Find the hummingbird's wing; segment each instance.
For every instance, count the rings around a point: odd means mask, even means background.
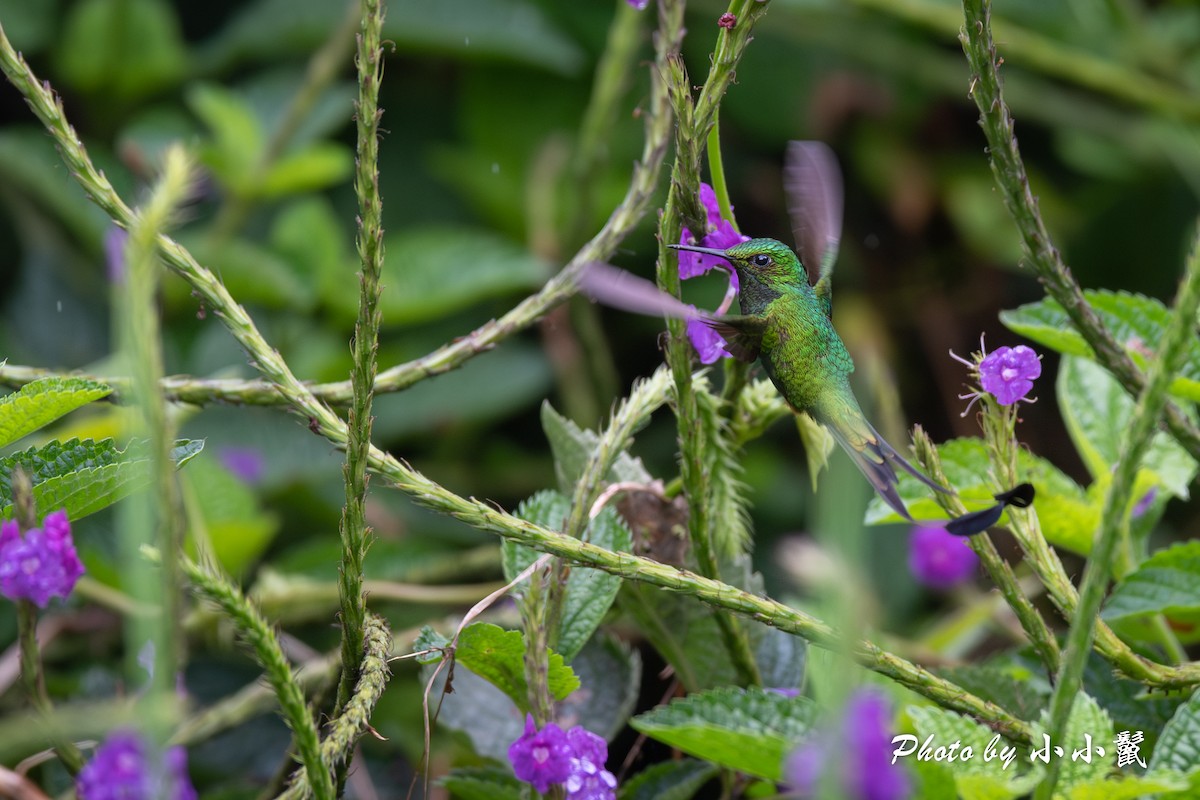
[[[762,347],[762,340],[766,326],[765,319],[757,316],[739,315],[728,315],[717,318],[707,318],[703,321],[725,340],[725,350],[740,361],[752,362],[759,358]]]
[[[625,311],[652,316],[663,316],[685,319],[699,319],[705,316],[702,312],[663,291],[654,283],[626,271],[601,262],[593,262],[586,265],[579,275],[578,284],[583,293],[594,300]]]
[[[832,150],[821,142],[791,141],[786,152],[783,180],[787,205],[799,256],[809,275],[814,291],[828,315],[831,309],[831,275],[836,260],[842,227],[843,205],[843,185],[840,170]]]

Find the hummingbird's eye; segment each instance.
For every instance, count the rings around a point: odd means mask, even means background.
[[[771,262],[771,257],[765,254],[759,254],[754,256],[753,256],[751,260],[754,265],[760,267],[767,267]]]

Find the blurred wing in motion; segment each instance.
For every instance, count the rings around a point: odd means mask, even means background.
[[[596,301],[621,310],[651,316],[663,316],[684,319],[700,319],[706,316],[693,307],[659,289],[654,283],[626,271],[601,262],[593,262],[586,265],[580,274],[578,284],[583,294]]]
[[[783,177],[786,200],[799,256],[810,277],[815,293],[823,302],[828,313],[831,300],[831,274],[837,255],[841,232],[843,211],[843,187],[841,173],[832,150],[824,143],[792,141],[788,146]]]

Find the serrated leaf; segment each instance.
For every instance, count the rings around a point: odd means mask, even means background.
[[[948,667],[937,670],[938,674],[982,698],[995,703],[1021,719],[1032,720],[1044,705],[1048,692],[1029,679],[1029,675],[1015,665],[1007,667],[996,665],[966,665],[955,667]]]
[[[1071,437],[1094,479],[1107,479],[1119,457],[1121,442],[1133,412],[1134,402],[1107,371],[1093,362],[1082,358],[1064,357],[1060,365],[1056,387],[1058,402]],[[1189,486],[1197,470],[1197,463],[1181,446],[1163,432],[1156,432],[1139,472],[1140,485],[1161,485],[1176,497],[1187,498]],[[1135,492],[1132,502],[1136,502],[1144,492]]]
[[[590,455],[598,447],[599,437],[592,431],[579,428],[575,423],[560,414],[546,400],[541,407],[541,421],[554,458],[556,475],[561,489],[569,493],[582,474],[585,465]],[[640,460],[623,451],[617,458],[604,479],[610,482],[627,482],[648,483],[653,479]]]
[[[783,758],[811,728],[817,712],[814,704],[804,698],[788,698],[762,689],[725,687],[687,696],[633,718],[630,724],[639,732],[684,752],[729,768],[774,781],[781,779]]]
[[[1200,541],[1195,540],[1176,544],[1159,551],[1144,562],[1132,573],[1123,578],[1109,597],[1101,615],[1106,620],[1113,620],[1128,616],[1159,612],[1169,612],[1184,618],[1200,616],[1200,592],[1196,591],[1200,583]]]
[[[642,665],[639,651],[612,636],[600,635],[591,638],[572,662],[571,667],[586,690],[573,693],[558,703],[556,713],[561,720],[577,719],[586,722],[587,729],[609,741],[625,728],[637,702],[641,687]]]
[[[448,791],[459,800],[522,800],[525,796],[524,789],[528,785],[517,779],[509,770],[499,767],[454,768],[446,775],[437,780],[437,784]]]
[[[1161,731],[1148,764],[1151,770],[1172,769],[1187,772],[1194,770],[1200,763],[1200,689],[1196,689],[1189,699],[1178,707],[1175,713]]]
[[[388,234],[385,238],[385,258],[382,281],[384,287],[380,300],[381,312],[392,323],[415,323],[438,319],[486,299],[537,288],[550,274],[549,266],[516,243],[483,230],[459,226],[426,226]]]
[[[700,788],[717,774],[717,768],[714,764],[687,758],[683,759],[661,762],[642,771],[620,787],[618,794],[619,800],[690,800]]]
[[[955,742],[961,743],[952,762],[947,758],[937,763],[952,775],[957,795],[965,800],[1011,800],[1029,792],[1041,778],[1041,769],[1018,772],[1025,762],[1020,751],[989,729],[957,713],[936,707],[911,706],[906,710],[917,730],[917,741],[896,742],[897,746],[921,747],[932,736],[930,746],[936,751],[940,747],[948,748]],[[916,752],[901,758],[915,758]],[[1010,758],[1006,768],[1004,760]]]
[[[1051,543],[1085,555],[1090,551],[1101,509],[1077,483],[1047,460],[1022,449],[1018,451],[1018,480],[1033,483],[1037,493],[1035,504],[1044,535]],[[990,464],[985,443],[980,438],[956,438],[936,446],[949,484],[960,496],[970,510],[991,506],[994,502],[990,489]],[[912,516],[919,521],[943,522],[947,517],[932,498],[930,489],[906,473],[900,473],[897,490]],[[866,524],[880,524],[904,521],[876,496],[871,498],[866,515]]]
[[[564,596],[562,621],[557,640],[558,649],[564,659],[570,662],[592,635],[610,608],[621,586],[621,578],[599,570],[573,566],[568,577]],[[517,514],[524,519],[552,530],[561,530],[570,508],[570,499],[554,490],[546,490],[531,497],[518,508]],[[612,507],[606,507],[588,525],[583,539],[613,552],[631,552],[633,535]],[[510,582],[541,554],[506,540],[501,547],[505,574]]]
[[[65,509],[70,519],[74,521],[107,507],[149,483],[151,461],[140,444],[132,445],[124,451],[119,451],[111,439],[99,441],[72,439],[65,443],[55,441],[11,455],[0,460],[0,518],[12,518],[11,474],[19,465],[31,479],[38,518],[56,510]],[[170,453],[171,460],[179,469],[204,448],[204,440],[178,440]]]
[[[1114,735],[1112,722],[1108,714],[1087,693],[1081,692],[1075,696],[1062,741],[1045,743],[1049,711],[1045,709],[1034,731],[1035,754],[1039,748],[1045,753],[1045,747],[1050,746],[1049,758],[1058,758],[1061,764],[1056,792],[1065,793],[1077,785],[1103,779],[1111,769]],[[1097,755],[1096,747],[1104,748],[1104,756]],[[1057,755],[1057,747],[1063,748],[1061,756]]]
[[[442,659],[442,653],[451,641],[439,633],[429,625],[423,625],[413,644],[413,653],[424,653],[416,657],[417,662],[422,664],[435,663]]]
[[[54,377],[39,379],[27,384],[18,391],[0,398],[0,447],[5,447],[28,434],[41,428],[72,411],[111,393],[113,389],[105,384],[77,377]]]
[[[1119,344],[1124,347],[1134,361],[1144,369],[1161,341],[1162,334],[1170,320],[1171,312],[1159,301],[1141,295],[1103,290],[1084,291],[1084,296]],[[999,314],[1001,321],[1012,330],[1034,341],[1068,355],[1092,358],[1091,350],[1078,332],[1074,330],[1061,306],[1053,300],[1044,300]],[[1188,345],[1188,353],[1180,372],[1170,386],[1171,394],[1193,401],[1200,401],[1200,341],[1193,339]]]
[[[490,623],[474,623],[461,630],[454,653],[456,662],[489,682],[508,696],[522,713],[528,711],[528,687],[524,671],[525,639],[520,631],[503,629]],[[550,651],[547,679],[551,695],[557,700],[563,700],[581,684],[571,668],[565,665],[561,656]]]

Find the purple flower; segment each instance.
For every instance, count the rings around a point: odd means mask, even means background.
[[[30,600],[40,608],[45,608],[51,596],[67,597],[84,571],[73,544],[69,523],[65,509],[49,514],[43,521],[43,527],[27,530],[22,537],[17,521],[9,521],[0,526],[0,593],[12,600]]]
[[[825,771],[832,764],[839,764],[838,780],[841,795],[852,800],[904,800],[910,796],[911,786],[907,775],[900,766],[891,764],[891,713],[885,698],[874,690],[864,689],[855,693],[847,703],[841,726],[831,735],[817,732],[787,757],[784,766],[785,781],[804,796],[814,796],[821,783]]]
[[[720,249],[725,249],[750,239],[735,230],[731,221],[721,218],[719,204],[714,191],[710,185],[702,183],[699,196],[700,201],[706,212],[707,229],[699,241],[689,229],[683,228],[680,243]],[[726,260],[711,255],[680,250],[678,258],[680,279],[684,280],[704,274],[715,268],[721,269],[728,272],[735,292],[738,288],[737,277]]]
[[[112,226],[106,232],[104,238],[104,245],[106,260],[106,272],[108,280],[113,283],[118,284],[123,283],[126,271],[125,250],[129,234],[120,227]]]
[[[116,731],[99,747],[91,761],[86,764],[77,777],[76,790],[80,800],[155,800],[162,798],[169,800],[196,800],[197,794],[188,777],[186,751],[181,747],[170,747],[160,761],[148,757],[147,748],[138,734],[131,731]]]
[[[721,15],[717,23],[719,27],[727,29],[735,28],[737,20],[736,15],[726,12]]]
[[[1135,505],[1132,509],[1130,515],[1132,519],[1136,519],[1144,515],[1150,508],[1157,497],[1158,492],[1157,485],[1149,489]]]
[[[723,357],[729,357],[729,353],[725,349],[725,341],[722,336],[706,323],[699,319],[688,319],[687,324],[687,334],[702,363],[711,365]]]
[[[952,535],[940,527],[917,526],[912,529],[909,540],[908,566],[914,577],[925,586],[935,589],[947,589],[972,578],[975,574],[978,563],[978,557],[964,538]]]
[[[1015,348],[1001,347],[984,357],[978,365],[980,384],[985,391],[993,395],[1001,405],[1010,405],[1025,398],[1033,386],[1033,380],[1041,375],[1041,364],[1039,356],[1030,347],[1020,345]]]
[[[572,762],[573,751],[565,734],[557,724],[550,722],[538,732],[531,715],[527,714],[524,733],[509,747],[508,756],[517,778],[531,784],[539,793],[546,794],[551,784],[565,782],[572,773]]]
[[[220,450],[219,457],[222,464],[227,470],[244,482],[250,484],[255,484],[261,481],[265,472],[265,462],[261,451],[255,448],[247,447],[225,447]]]
[[[566,782],[568,800],[615,800],[615,790],[617,783],[615,776],[604,768],[607,758],[607,744],[603,738],[579,726],[574,726],[567,733],[567,739],[574,753],[571,759],[571,773]]]
[[[627,0],[628,4],[632,7],[637,10],[643,10],[648,4],[649,0]]]

